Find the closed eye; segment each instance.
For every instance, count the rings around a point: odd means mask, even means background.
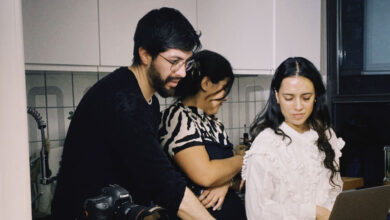
[[[286,101],[292,101],[293,100],[293,96],[291,95],[285,95],[283,96]]]
[[[302,97],[304,99],[302,100],[309,101],[310,100],[312,96],[311,95],[307,95]]]

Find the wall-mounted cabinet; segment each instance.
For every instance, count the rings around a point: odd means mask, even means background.
[[[268,72],[272,69],[273,49],[273,0],[261,0],[263,1],[253,0],[240,1],[232,0],[198,0],[198,27],[202,34],[201,40],[203,48],[213,50],[218,52],[225,56],[231,63],[236,72],[238,70],[248,72],[255,70],[259,72]]]
[[[176,8],[183,13],[196,28],[196,0],[188,0],[184,1],[180,0],[163,0],[133,1],[124,0],[116,1],[109,1],[99,0],[99,14],[101,65],[104,66],[129,66],[132,62],[134,44],[133,39],[137,22],[151,9],[163,7],[163,6]]]
[[[297,56],[301,56],[307,58],[314,63],[314,64],[319,70],[320,66],[321,29],[321,0],[275,0],[275,13],[274,18],[275,36],[274,40],[275,48],[274,54],[275,58],[275,65],[274,69],[276,69],[278,65],[288,57]]]
[[[204,49],[209,49],[221,53],[230,61],[236,74],[272,74],[274,69],[286,58],[292,56],[303,56],[309,58],[318,68],[320,64],[321,0],[246,0],[242,1],[230,0],[160,0],[136,1],[120,0],[114,1],[92,0],[70,0],[66,1],[58,0],[39,0],[33,1],[23,0],[25,55],[27,64],[50,64],[46,66],[53,70],[53,65],[67,65],[87,71],[86,67],[93,67],[97,70],[105,70],[119,66],[126,66],[132,64],[133,37],[138,20],[150,10],[164,6],[176,8],[186,16],[196,29],[202,32],[201,40]]]
[[[99,43],[98,20],[98,6],[96,0],[64,0],[23,0],[23,21],[24,43],[25,63],[30,64],[80,65],[99,65]]]
[[[303,56],[309,59],[319,68],[320,66],[321,0],[261,0],[263,1],[253,0],[238,1],[232,0],[198,0],[198,27],[202,32],[202,41],[204,48],[215,50],[226,56],[232,64],[236,73],[251,74],[273,74],[273,70],[285,59],[292,56]]]

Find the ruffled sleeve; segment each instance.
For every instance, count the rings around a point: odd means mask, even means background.
[[[273,181],[272,170],[272,162],[267,158],[260,154],[255,153],[247,157],[247,164],[246,173],[247,173],[245,198],[246,210],[248,219],[281,219],[282,215],[281,217],[279,214],[281,210],[281,206],[278,202],[271,199],[274,192],[275,188]]]
[[[331,135],[329,141],[332,147],[335,152],[335,159],[337,159],[336,163],[337,162],[338,163],[339,158],[342,156],[341,149],[344,147],[345,143],[343,139],[341,138],[337,138],[337,137],[333,129],[330,129],[330,133]]]
[[[262,157],[267,157],[270,161],[270,163],[275,163],[276,159],[275,154],[270,149],[276,148],[281,141],[279,138],[275,138],[270,129],[266,129],[258,135],[252,144],[250,150],[247,151],[244,157],[243,161],[243,165],[242,169],[241,174],[243,180],[246,180],[247,175],[248,171],[248,161],[253,160],[252,156],[255,155],[262,155]]]
[[[337,196],[342,190],[343,184],[340,173],[339,172],[335,175],[334,179],[334,183],[338,186],[333,186],[329,184],[329,175],[326,175],[326,182],[324,182],[323,190],[324,191],[319,193],[322,201],[319,205],[320,205],[330,210],[332,210],[335,201]],[[334,129],[330,129],[330,137],[329,142],[331,145],[335,153],[335,162],[338,168],[339,166],[339,159],[342,155],[341,150],[344,147],[345,143],[342,138],[338,138],[333,130]],[[326,168],[326,172],[329,173],[329,172]]]

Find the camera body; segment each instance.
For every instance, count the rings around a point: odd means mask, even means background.
[[[84,203],[84,207],[86,219],[91,220],[141,220],[147,216],[151,216],[147,219],[158,219],[163,220],[168,218],[166,210],[160,207],[147,207],[135,204],[133,202],[132,198],[129,194],[127,190],[118,185],[114,184],[109,186],[102,189],[102,194],[98,196],[86,199]]]

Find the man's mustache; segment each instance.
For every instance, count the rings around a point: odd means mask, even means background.
[[[183,79],[183,77],[168,77],[165,81],[165,83],[167,83],[171,81],[181,81],[179,80]]]

